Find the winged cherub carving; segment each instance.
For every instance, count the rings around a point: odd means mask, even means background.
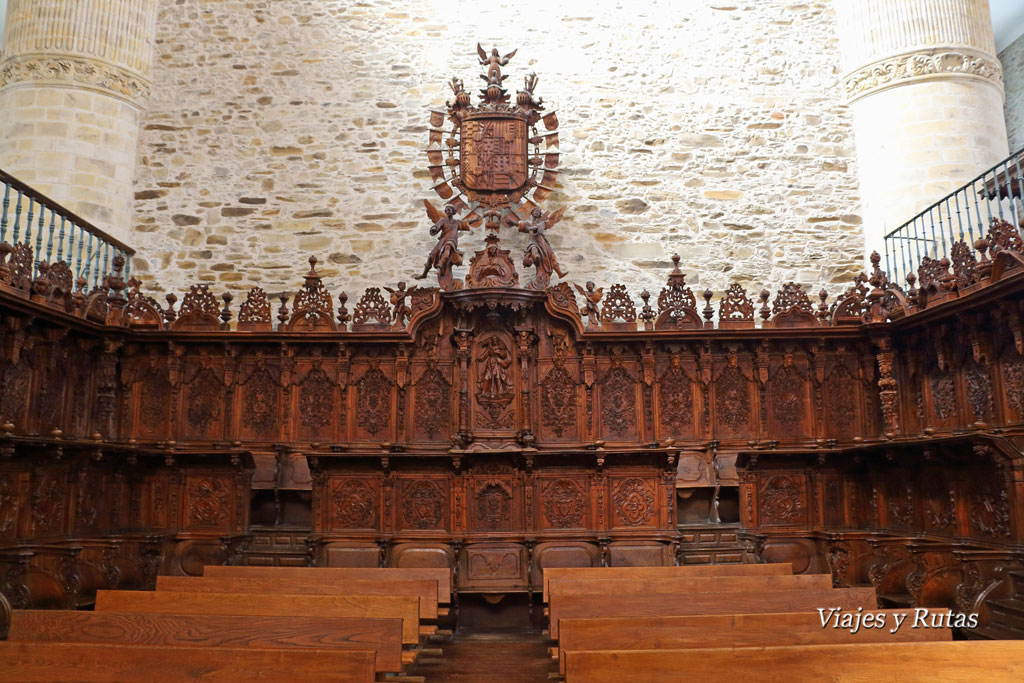
[[[600,325],[599,317],[599,313],[597,305],[603,295],[603,288],[595,288],[595,283],[591,281],[587,281],[585,290],[578,283],[573,283],[575,287],[585,299],[585,309],[583,313],[588,319],[588,327],[596,327]]]
[[[487,74],[479,75],[490,85],[496,85],[500,86],[507,75],[502,75],[500,67],[507,65],[509,61],[516,53],[517,49],[509,53],[504,56],[500,56],[497,48],[493,48],[489,56],[479,43],[477,46],[480,59],[480,64],[487,67]]]
[[[561,270],[556,257],[545,233],[562,219],[565,209],[564,205],[556,211],[543,213],[539,207],[534,207],[530,216],[530,220],[519,222],[518,227],[519,231],[528,233],[530,238],[522,262],[524,266],[536,265],[536,274],[533,280],[527,285],[527,289],[542,290],[547,288],[550,282],[552,272],[557,273],[559,277],[564,277],[568,273]]]
[[[466,221],[455,218],[456,208],[452,204],[445,205],[444,216],[430,201],[424,200],[428,215],[433,224],[429,231],[431,236],[439,235],[437,244],[432,248],[421,274],[414,279],[424,279],[432,267],[438,270],[438,283],[442,290],[451,291],[460,288],[460,284],[452,276],[452,267],[463,264],[463,252],[458,249],[458,237],[460,231],[467,231],[471,228]]]
[[[390,300],[393,306],[393,321],[396,326],[404,326],[405,322],[412,316],[412,310],[406,302],[407,298],[411,297],[418,287],[415,285],[407,289],[405,282],[399,282],[397,290],[386,286],[383,288],[390,293]]]

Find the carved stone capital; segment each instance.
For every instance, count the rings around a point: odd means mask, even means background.
[[[920,49],[886,57],[856,69],[844,77],[844,89],[849,103],[885,89],[914,82],[947,78],[972,78],[987,81],[1003,91],[1002,70],[998,60],[984,52],[964,47],[940,47]]]
[[[0,68],[0,87],[8,87],[16,84],[29,83],[90,89],[120,99],[137,106],[149,96],[151,83],[140,75],[129,70],[100,60],[66,55],[40,55],[22,55],[6,60]]]

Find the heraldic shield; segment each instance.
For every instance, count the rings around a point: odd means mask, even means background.
[[[460,177],[464,186],[470,190],[512,192],[522,187],[529,177],[528,154],[528,130],[525,118],[513,115],[472,116],[463,121],[461,132],[462,146]]]

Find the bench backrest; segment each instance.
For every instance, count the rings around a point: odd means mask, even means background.
[[[307,595],[163,592],[102,590],[97,592],[95,611],[164,613],[169,614],[221,614],[245,616],[290,616],[366,618],[398,618],[402,620],[402,643],[417,644],[419,640],[419,599],[410,597],[366,596],[319,596]]]
[[[451,570],[442,568],[352,568],[330,567],[271,567],[207,565],[204,569],[204,576],[215,577],[247,577],[262,578],[267,577],[291,580],[308,576],[322,576],[339,580],[354,579],[432,579],[438,581],[438,603],[447,604],[451,601],[452,590]]]
[[[559,651],[671,649],[706,648],[710,645],[718,647],[746,647],[903,642],[951,641],[951,630],[940,628],[911,628],[914,614],[903,620],[896,632],[897,615],[906,615],[908,610],[871,610],[872,615],[882,615],[883,621],[873,616],[871,623],[882,623],[883,628],[865,627],[851,632],[851,628],[835,628],[826,609],[826,627],[822,627],[822,615],[816,611],[808,612],[650,617],[618,617],[583,619],[561,619],[559,626]],[[565,659],[563,655],[560,659],[563,675]]]
[[[275,680],[304,683],[324,682],[351,683],[371,683],[374,679],[374,653],[367,650],[227,648],[221,647],[183,647],[66,643],[16,642],[0,642],[0,680],[28,683],[62,681],[120,683],[173,683],[196,680],[200,675],[203,681]]]
[[[680,577],[658,578],[639,578],[579,579],[552,579],[549,583],[549,600],[557,600],[559,596],[613,593],[621,594],[636,593],[671,593],[686,592],[690,593],[795,590],[829,590],[833,587],[831,575],[821,574],[774,576],[733,576],[686,578]]]
[[[164,646],[256,648],[271,649],[318,648],[352,650],[372,650],[375,654],[375,669],[380,672],[401,672],[402,624],[400,619],[313,618],[302,616],[275,616],[194,615],[50,610],[19,610],[13,620],[9,638],[13,641],[42,641]]]
[[[350,579],[342,581],[311,578],[285,581],[273,578],[227,577],[194,577],[158,576],[155,589],[182,592],[281,593],[320,595],[375,595],[416,597],[420,599],[421,619],[437,619],[436,580],[395,579],[384,581],[372,579]]]
[[[742,576],[793,575],[791,563],[768,563],[766,564],[743,564],[699,565],[660,567],[584,567],[544,568],[543,573],[543,599],[547,602],[548,581],[553,579],[630,578],[689,577]]]
[[[975,641],[842,645],[818,645],[760,648],[737,648],[566,652],[566,683],[651,683],[677,680],[682,671],[687,679],[708,683],[752,680],[774,682],[809,681],[898,681],[958,683],[1018,683],[1024,679],[1024,641]]]
[[[550,636],[557,639],[559,635],[559,620],[569,618],[673,616],[708,614],[733,614],[813,611],[820,607],[850,609],[876,609],[877,603],[874,588],[848,588],[828,590],[757,591],[732,593],[648,594],[569,596],[557,598],[550,603]]]

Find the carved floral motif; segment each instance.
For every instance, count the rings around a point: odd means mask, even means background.
[[[258,325],[263,324],[270,325],[272,321],[270,303],[263,289],[259,287],[254,287],[248,292],[246,300],[242,304],[239,310],[238,321],[240,328],[249,325]]]
[[[941,374],[933,374],[929,379],[931,391],[932,407],[936,415],[942,420],[946,420],[954,415],[956,411],[956,403],[954,381],[952,376],[945,372]]]
[[[737,283],[732,283],[725,293],[720,302],[719,321],[753,321],[755,309],[753,301],[748,296],[745,289]]]
[[[654,503],[655,499],[649,483],[639,478],[629,478],[618,483],[613,492],[613,501],[615,505],[615,514],[619,523],[626,526],[642,526],[648,524],[655,511]]]
[[[352,320],[353,324],[357,326],[366,325],[389,325],[392,313],[389,305],[377,287],[369,287],[355,307]]]
[[[220,419],[223,385],[221,381],[209,367],[200,367],[196,372],[189,383],[188,396],[186,415],[188,423],[195,432],[206,433],[213,422]]]
[[[805,411],[804,381],[793,367],[787,366],[780,369],[773,379],[771,387],[773,416],[778,422],[780,426],[788,432],[794,432],[798,431],[804,419]]]
[[[765,479],[761,485],[759,493],[759,498],[761,506],[761,513],[765,521],[771,523],[794,523],[804,514],[805,506],[802,495],[802,489],[798,481],[791,477],[783,475],[777,475]]]
[[[541,407],[540,416],[543,425],[551,429],[556,436],[560,437],[566,432],[572,429],[576,419],[576,383],[562,364],[556,364],[540,382],[540,399]]]
[[[737,366],[729,365],[722,373],[715,385],[716,397],[716,406],[718,417],[732,432],[737,432],[748,424],[751,409],[749,387],[749,383]]]
[[[496,482],[488,482],[478,490],[475,497],[477,522],[482,530],[498,530],[508,527],[510,521],[511,501],[511,494],[503,484]]]
[[[552,526],[558,528],[569,528],[581,526],[585,510],[586,500],[580,485],[574,481],[566,479],[562,479],[553,482],[544,489],[544,497],[543,506],[545,515]]]
[[[333,499],[334,518],[343,528],[371,528],[375,525],[377,501],[377,496],[374,490],[365,482],[357,479],[353,479],[341,483],[334,492]]]
[[[628,434],[634,426],[636,411],[636,381],[621,363],[615,363],[606,373],[601,381],[601,414],[602,424],[610,434],[620,436]]]
[[[19,508],[18,504],[18,500],[12,475],[0,474],[0,536],[8,535],[15,527],[17,521]]]
[[[948,74],[965,74],[991,81],[1001,88],[1002,80],[1002,69],[997,61],[977,52],[959,49],[943,48],[925,48],[909,53],[885,58],[861,68],[847,76],[844,82],[847,98],[852,101],[864,97],[870,93],[906,80],[919,79]]]
[[[1019,418],[1024,415],[1024,357],[1018,354],[1012,348],[1003,355],[1002,365],[1005,389],[1008,402]]]
[[[223,479],[215,478],[190,478],[188,487],[189,517],[194,525],[201,526],[222,527],[228,525],[230,513],[230,493],[229,486]]]
[[[64,483],[58,474],[51,472],[44,472],[36,480],[32,496],[32,505],[31,510],[33,525],[36,532],[42,534],[61,531],[63,525],[63,519],[65,511],[64,498]]]
[[[422,375],[416,385],[416,408],[414,416],[414,424],[426,433],[429,438],[433,438],[440,433],[446,433],[449,428],[449,384],[443,373],[436,366],[431,365]]]
[[[331,420],[334,409],[334,385],[324,370],[319,367],[313,367],[307,374],[299,386],[299,419],[302,426],[318,432],[331,424]]]
[[[1006,490],[1001,486],[993,484],[977,485],[970,496],[968,514],[971,528],[987,536],[1000,537],[1006,537],[1010,535],[1009,516],[1009,504]]]
[[[669,365],[658,381],[658,396],[659,420],[662,428],[672,434],[681,434],[693,424],[693,393],[692,382],[683,370],[678,355],[674,355],[671,359]]]
[[[975,420],[983,421],[986,415],[990,413],[992,408],[992,391],[991,380],[987,369],[972,360],[966,366],[964,374],[967,398],[967,402],[970,406]]]
[[[613,284],[610,289],[600,313],[600,319],[604,324],[618,321],[635,322],[637,318],[635,306],[624,285],[620,284]]]
[[[249,377],[245,385],[242,420],[244,424],[255,432],[261,434],[265,434],[274,430],[277,424],[278,402],[278,383],[267,368],[258,367]]]
[[[416,529],[435,529],[440,528],[444,509],[444,496],[436,483],[430,481],[422,480],[414,483],[406,489],[402,503],[403,517],[407,526]]]
[[[371,435],[375,436],[388,428],[390,424],[391,412],[391,382],[375,362],[371,361],[370,367],[357,384],[357,417],[359,425]]]

